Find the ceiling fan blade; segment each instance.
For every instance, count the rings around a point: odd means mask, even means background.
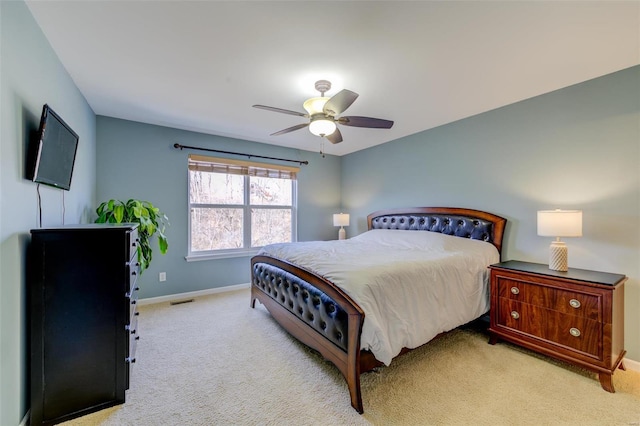
[[[358,97],[359,95],[351,90],[343,89],[327,101],[323,109],[323,112],[331,116],[335,116],[340,114],[346,110]]]
[[[282,130],[271,134],[270,136],[276,136],[284,134],[298,130],[306,127],[309,126],[309,123],[302,123],[304,124],[299,124]]]
[[[336,129],[332,134],[325,136],[326,139],[333,144],[336,144],[342,142],[343,140],[340,130],[336,128]]]
[[[282,113],[292,115],[300,116],[304,117],[308,117],[308,114],[303,113],[295,111],[278,108],[269,106],[261,105],[253,105],[253,107],[270,111]]]
[[[338,120],[339,123],[343,125],[357,127],[374,128],[389,129],[393,126],[394,122],[389,120],[368,117],[354,116],[347,116],[345,117],[340,117]]]

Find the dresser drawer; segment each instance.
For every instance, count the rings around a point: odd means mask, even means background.
[[[597,321],[602,321],[602,299],[600,295],[591,294],[550,287],[548,286],[500,277],[498,280],[498,294],[500,298],[506,298],[531,305],[538,306],[570,315],[586,318]]]
[[[139,336],[137,320],[136,316],[131,325],[126,328],[129,334],[129,338],[127,342],[127,347],[126,356],[125,360],[127,365],[125,381],[125,385],[126,389],[129,389],[131,374],[133,367],[136,362],[136,355],[137,343],[140,337]]]
[[[136,302],[135,304],[130,304],[130,313],[129,317],[128,324],[132,324],[135,320],[136,322],[139,315],[139,311],[137,310],[137,294],[136,294],[134,299],[129,299],[131,300],[135,300]]]
[[[140,273],[140,265],[137,260],[133,260],[127,264],[128,282],[129,283],[128,292],[131,293],[137,288],[137,280]]]
[[[139,337],[138,328],[138,318],[137,316],[133,316],[131,322],[126,328],[129,334],[129,347],[128,351],[129,357],[133,356],[135,352],[136,351],[132,349],[131,343],[138,340],[137,337]]]
[[[599,343],[602,339],[603,327],[600,322],[583,317],[565,314],[559,311],[524,303],[508,298],[500,297],[499,301],[497,321],[499,325],[542,339],[552,344],[562,346],[601,359],[602,355],[602,349]],[[553,327],[548,326],[553,323]]]
[[[126,294],[126,298],[129,308],[128,313],[129,311],[130,316],[133,316],[137,308],[138,296],[139,296],[138,287],[134,287],[130,292]]]
[[[138,235],[138,231],[139,230],[135,229],[129,233],[129,238],[127,256],[127,260],[130,260],[134,258],[134,255],[137,256],[137,250],[139,245]],[[137,261],[137,257],[135,258]]]

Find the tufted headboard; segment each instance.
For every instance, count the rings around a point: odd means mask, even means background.
[[[506,219],[490,213],[472,209],[441,207],[418,207],[402,209],[381,210],[367,216],[368,229],[388,229],[411,230],[437,232],[449,235],[486,241],[492,243],[501,254],[502,242]]]

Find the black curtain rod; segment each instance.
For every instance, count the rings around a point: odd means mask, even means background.
[[[301,165],[307,165],[310,163],[307,161],[293,160],[280,158],[248,154],[228,151],[218,150],[206,148],[190,146],[182,145],[175,142],[174,148],[181,150],[185,148],[190,149],[206,151],[234,155],[245,156],[249,158],[258,158],[274,160],[289,162],[298,163]]]

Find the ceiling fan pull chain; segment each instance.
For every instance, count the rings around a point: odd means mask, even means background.
[[[322,138],[321,142],[320,153],[323,159],[324,157],[325,159],[324,148],[324,138]]]

